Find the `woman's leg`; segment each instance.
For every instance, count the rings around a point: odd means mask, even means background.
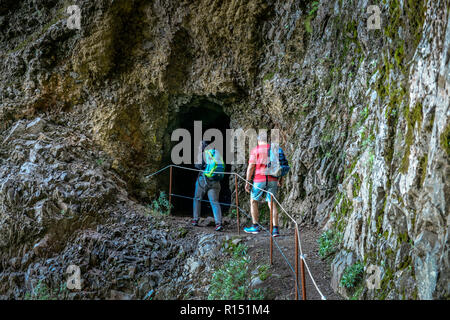
[[[193,219],[197,221],[199,220],[201,208],[201,201],[205,193],[205,188],[200,181],[201,177],[199,177],[196,182],[195,189],[194,199],[193,202]]]
[[[215,221],[216,225],[221,224],[222,224],[222,217],[221,208],[219,202],[219,196],[221,187],[220,186],[220,182],[214,182],[213,186],[208,189],[208,197],[212,208]]]

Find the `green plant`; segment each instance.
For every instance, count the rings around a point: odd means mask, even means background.
[[[310,34],[312,33],[311,20],[313,20],[315,18],[317,10],[318,10],[320,2],[318,1],[313,1],[311,5],[311,8],[307,15],[306,19],[305,20],[305,28],[306,32]]]
[[[364,290],[364,287],[361,283],[355,290],[355,292],[351,295],[350,300],[359,300],[361,295],[362,294]]]
[[[154,200],[153,201],[149,206],[149,209],[154,213],[156,213],[162,215],[169,215],[171,208],[172,210],[172,206],[169,202],[166,193],[163,191],[161,191],[158,199]]]
[[[441,148],[448,154],[446,155],[450,155],[450,125],[447,125],[443,131],[440,136],[440,142]]]
[[[311,5],[311,9],[308,13],[308,16],[313,17],[311,16],[315,16],[316,12],[318,9],[320,2],[318,1],[313,1]]]
[[[364,267],[362,263],[358,262],[354,264],[350,266],[349,266],[345,269],[340,282],[340,285],[347,288],[355,288],[357,284],[361,281],[363,277]]]
[[[325,258],[336,252],[338,243],[339,243],[339,236],[331,230],[327,230],[321,235],[317,241],[318,241],[319,247],[319,255],[323,258]]]
[[[400,169],[401,173],[407,173],[409,166],[409,156],[411,151],[411,147],[414,143],[414,132],[416,123],[421,124],[423,120],[422,111],[422,103],[417,103],[410,111],[409,106],[406,106],[403,113],[405,118],[407,122],[407,129],[405,137],[405,151]]]
[[[237,216],[237,209],[235,208],[233,208],[229,210],[228,215],[230,218],[235,219]]]
[[[265,264],[258,267],[258,277],[263,281],[264,281],[271,276],[271,273],[269,272],[270,268],[270,265],[266,264]]]
[[[247,254],[248,247],[243,244],[239,244],[236,246],[232,247],[232,258],[226,262],[223,267],[218,270],[213,274],[209,289],[208,299],[211,300],[230,300],[257,300],[264,299],[265,295],[264,290],[258,289],[250,290],[250,271],[249,273],[250,258]]]
[[[270,72],[264,75],[266,76],[263,77],[263,81],[269,81],[274,77],[275,73],[274,72]]]
[[[178,230],[178,234],[180,238],[182,238],[186,237],[187,233],[188,235],[188,231],[187,229],[183,227],[179,227]]]
[[[27,292],[25,295],[24,299],[27,300],[58,300],[62,299],[64,295],[67,291],[66,283],[62,283],[58,289],[53,290],[46,285],[43,281],[44,280],[39,280],[37,284],[33,289],[31,292]]]

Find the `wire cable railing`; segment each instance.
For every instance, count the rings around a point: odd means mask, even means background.
[[[235,172],[221,172],[226,175],[235,175],[236,200],[236,204],[217,202],[218,204],[236,208],[238,234],[240,233],[239,220],[239,212],[244,213],[249,218],[251,218],[247,212],[238,205],[237,178],[249,184],[253,187],[269,194],[272,202],[270,213],[270,230],[259,224],[260,228],[270,235],[270,264],[273,264],[272,252],[273,248],[273,239],[275,239],[275,244],[280,253],[295,276],[295,294],[297,301],[299,297],[299,276],[298,272],[299,260],[300,258],[300,263],[302,295],[303,300],[306,300],[305,267],[314,287],[320,296],[322,300],[326,300],[326,298],[321,291],[314,278],[309,267],[302,249],[300,232],[298,223],[293,216],[289,214],[276,197],[270,192],[256,186]],[[284,214],[293,222],[294,226],[295,259],[295,267],[293,267],[278,244],[276,240],[272,235],[273,221],[273,201],[275,201],[281,209]],[[146,178],[150,178],[168,169],[170,170],[169,193],[169,203],[171,203],[171,196],[193,200],[195,198],[182,195],[174,194],[172,192],[172,172],[174,168],[198,172],[204,172],[201,170],[172,164],[164,167],[146,176]],[[210,201],[201,199],[199,201],[208,202]]]

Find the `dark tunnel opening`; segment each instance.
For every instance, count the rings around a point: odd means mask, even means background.
[[[170,147],[166,151],[165,163],[169,164],[173,163],[171,158],[172,148],[180,142],[178,141],[170,141],[170,136],[174,130],[179,128],[186,129],[191,134],[191,160],[189,164],[184,163],[179,166],[195,169],[194,161],[194,157],[197,147],[194,141],[194,121],[201,121],[202,130],[202,134],[209,129],[218,129],[224,138],[226,137],[226,130],[230,128],[230,118],[223,110],[221,106],[215,103],[205,100],[201,100],[180,109],[172,120],[168,131],[169,135],[169,143]],[[195,189],[195,185],[199,172],[177,168],[173,168],[172,185],[172,214],[179,216],[192,216],[193,212],[193,200]],[[226,215],[230,208],[227,204],[231,203],[231,191],[229,185],[229,176],[225,175],[221,182],[221,188],[219,200],[221,203],[222,215]],[[207,194],[202,198],[201,218],[212,217],[212,210]],[[225,162],[225,139],[224,142],[222,156],[226,165],[225,170],[229,172],[232,166]]]

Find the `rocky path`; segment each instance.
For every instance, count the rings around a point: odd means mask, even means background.
[[[285,300],[283,299],[291,300],[295,299],[295,292],[294,281],[295,277],[293,272],[295,265],[294,229],[282,229],[280,237],[274,239],[273,250],[273,264],[270,270],[271,276],[262,283],[261,288],[271,288],[271,298]],[[265,264],[269,264],[269,259],[270,241],[267,233],[263,231],[256,235],[244,233],[242,225],[239,234],[234,220],[228,220],[224,232],[215,232],[210,219],[201,219],[199,228],[190,226],[191,217],[181,217],[171,216],[167,218],[166,222],[174,228],[182,226],[188,230],[186,240],[192,237],[213,234],[220,238],[240,238],[249,248],[248,254],[250,255],[254,267]],[[320,231],[316,228],[307,226],[300,229],[300,233],[303,252],[305,254],[307,262],[317,285],[325,297],[329,300],[337,300],[342,299],[332,289],[330,285],[331,277],[329,265],[319,257],[317,241]],[[316,290],[305,268],[306,286],[306,295],[308,300],[321,300],[320,294]],[[300,288],[299,295],[300,299],[302,298],[301,291],[301,283],[299,283]],[[299,278],[300,276],[300,266],[299,268]]]

